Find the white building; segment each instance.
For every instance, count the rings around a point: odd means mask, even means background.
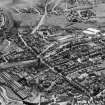
[[[84,29],[83,33],[91,35],[95,35],[101,32],[100,31],[100,30],[93,28],[89,28],[85,30]]]

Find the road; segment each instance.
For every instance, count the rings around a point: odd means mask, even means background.
[[[4,63],[0,64],[0,69],[5,69],[11,67],[17,66],[21,66],[29,64],[35,62],[33,63],[37,63],[37,59],[34,60],[22,61],[14,63]]]

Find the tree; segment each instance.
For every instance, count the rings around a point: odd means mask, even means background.
[[[74,5],[76,1],[77,0],[67,0],[68,3],[72,5]]]

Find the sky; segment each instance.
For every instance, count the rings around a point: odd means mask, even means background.
[[[18,6],[19,7],[20,6],[21,7],[33,5],[33,1],[36,2],[34,1],[38,1],[36,0],[0,0],[0,7],[8,7],[6,8]]]

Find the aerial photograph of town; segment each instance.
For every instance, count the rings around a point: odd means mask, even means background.
[[[0,0],[0,105],[105,105],[105,0]]]

